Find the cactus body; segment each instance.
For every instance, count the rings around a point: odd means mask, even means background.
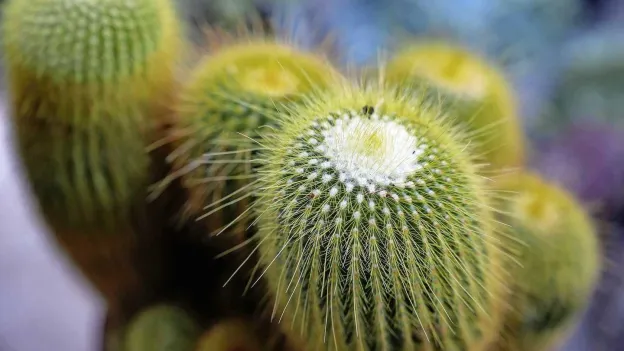
[[[252,326],[244,320],[238,319],[230,319],[219,322],[206,332],[200,338],[195,351],[229,351],[233,350],[240,351],[258,351],[265,350],[255,335]]]
[[[145,148],[153,137],[158,117],[164,114],[164,103],[170,96],[174,87],[174,67],[180,47],[178,22],[169,0],[9,0],[6,5],[2,24],[3,50],[8,79],[13,123],[16,132],[18,149],[34,194],[46,219],[60,243],[97,288],[107,299],[113,316],[141,290],[151,275],[139,267],[157,251],[155,245],[150,245],[150,253],[144,255],[137,239],[143,232],[139,227],[146,223],[145,198],[152,171],[150,157]],[[150,261],[144,264],[154,271],[156,264]],[[157,236],[150,230],[144,230],[152,236]]]
[[[171,92],[173,80],[173,67],[178,49],[178,30],[171,4],[165,0],[139,0],[135,1],[107,0],[72,1],[50,0],[12,0],[7,5],[3,25],[4,47],[19,148],[35,192],[48,219],[65,227],[97,227],[124,219],[131,204],[142,191],[148,179],[149,158],[145,151],[152,114],[156,112],[157,102]]]
[[[512,288],[511,309],[505,319],[505,333],[499,349],[516,351],[529,350],[550,350],[568,334],[579,318],[582,311],[587,305],[600,272],[599,252],[597,236],[590,220],[578,203],[565,191],[531,173],[526,173],[511,177],[503,183],[503,188],[515,192],[508,201],[507,212],[512,217],[508,220],[516,237],[523,243],[518,259],[523,266],[516,266],[512,272],[515,279]]]
[[[123,351],[195,351],[195,346],[201,333],[201,329],[191,317],[183,310],[175,306],[163,305],[158,305],[149,308],[143,311],[132,320],[124,334],[124,346]]]
[[[487,344],[496,330],[495,316],[499,284],[498,248],[487,205],[489,199],[460,135],[445,121],[437,106],[428,106],[415,97],[384,88],[343,86],[327,93],[314,96],[283,118],[278,132],[263,134],[259,143],[265,147],[259,155],[259,183],[256,189],[258,221],[258,247],[263,273],[275,301],[273,315],[293,338],[301,340],[306,349],[417,350],[471,350]]]
[[[482,156],[481,161],[490,165],[486,169],[493,170],[521,166],[524,162],[524,150],[522,130],[516,115],[516,103],[510,87],[500,72],[484,60],[467,50],[455,45],[439,42],[433,42],[410,46],[388,63],[386,75],[389,82],[400,84],[407,81],[425,85],[433,97],[445,103],[460,124],[474,136],[478,146],[475,150]]]
[[[224,46],[198,64],[181,94],[178,110],[178,118],[171,136],[177,146],[170,158],[174,164],[175,171],[172,177],[182,176],[182,183],[189,191],[189,201],[185,213],[193,216],[206,215],[231,200],[245,195],[242,191],[249,182],[253,151],[257,146],[247,137],[253,137],[257,128],[274,123],[276,107],[282,104],[295,104],[303,95],[326,87],[330,79],[335,73],[332,67],[320,57],[299,51],[295,48],[269,40],[253,40]],[[204,210],[205,206],[231,194],[232,196],[217,206]],[[209,221],[217,228],[218,219],[213,215]],[[226,223],[233,220],[235,216],[220,222]],[[245,207],[241,206],[238,213],[245,212]]]

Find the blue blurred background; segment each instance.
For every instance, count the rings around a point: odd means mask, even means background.
[[[267,15],[280,35],[292,37],[302,46],[313,46],[330,33],[335,36],[343,65],[375,65],[380,54],[391,54],[404,39],[413,36],[445,38],[461,42],[485,54],[504,69],[517,92],[524,127],[529,138],[531,167],[575,193],[594,215],[601,229],[605,259],[603,278],[591,306],[579,328],[562,350],[613,351],[624,350],[624,249],[624,104],[624,0],[177,0],[182,14],[189,24],[189,37],[199,40],[201,24],[209,23],[230,26],[248,14],[258,10]],[[73,269],[61,259],[54,245],[40,234],[44,231],[29,206],[10,145],[10,135],[3,117],[0,123],[0,251],[0,350],[67,351],[92,350],[94,340],[98,340],[98,319],[103,312],[96,295],[77,278]]]

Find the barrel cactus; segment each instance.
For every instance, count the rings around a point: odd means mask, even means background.
[[[156,122],[154,116],[161,115],[162,104],[172,93],[175,78],[174,70],[180,46],[178,22],[171,3],[167,0],[9,0],[5,5],[2,25],[3,47],[8,78],[12,118],[16,133],[18,150],[25,166],[26,173],[44,216],[61,243],[96,286],[110,301],[129,295],[119,290],[121,284],[135,284],[137,278],[132,272],[135,232],[132,222],[134,211],[143,204],[150,176],[150,157],[145,151]]]
[[[261,133],[257,144],[263,146],[258,155],[257,181],[251,193],[257,198],[253,205],[258,216],[257,250],[260,255],[259,279],[264,277],[274,301],[272,318],[281,322],[287,334],[308,349],[417,350],[462,350],[485,347],[496,333],[501,289],[501,249],[489,207],[490,198],[469,151],[468,143],[441,112],[439,106],[415,97],[411,90],[403,92],[381,86],[339,84],[329,91],[311,95],[295,109],[281,111],[279,129]]]
[[[522,265],[515,265],[512,271],[515,278],[510,299],[512,308],[506,316],[503,338],[498,350],[551,350],[572,330],[588,303],[600,273],[599,246],[595,230],[589,217],[572,196],[568,192],[532,173],[525,173],[509,177],[499,185],[510,193],[504,212],[509,214],[508,222],[513,229],[513,233],[522,243],[517,258]]]
[[[441,100],[452,112],[457,122],[472,135],[472,140],[477,144],[476,151],[481,156],[481,161],[489,165],[486,170],[497,170],[522,166],[524,162],[524,144],[522,131],[517,114],[516,102],[511,89],[504,76],[495,66],[476,54],[456,44],[435,41],[414,44],[401,51],[387,64],[385,73],[387,81],[398,84],[407,81],[426,86],[429,93],[435,99]]]
[[[137,315],[128,326],[124,333],[124,339],[123,347],[119,350],[128,351],[195,351],[197,342],[201,334],[201,327],[181,308],[171,305],[162,304],[149,307]]]
[[[11,0],[6,5],[3,35],[12,106],[19,147],[35,192],[48,219],[64,227],[98,227],[115,222],[127,215],[127,210],[147,181],[149,161],[144,149],[151,116],[159,100],[171,93],[175,60],[178,49],[178,27],[171,3],[167,0],[139,0],[135,1],[109,0],[66,1],[62,0]]]
[[[215,230],[221,227],[220,223],[226,223],[249,212],[244,205],[248,192],[255,152],[258,146],[251,141],[259,127],[274,125],[275,112],[279,106],[295,105],[306,94],[326,88],[336,74],[332,66],[319,55],[301,51],[291,45],[269,38],[250,38],[249,41],[237,40],[220,45],[205,57],[190,74],[188,81],[181,91],[177,108],[177,118],[168,137],[174,149],[167,159],[173,164],[173,173],[158,184],[153,194],[156,195],[173,180],[181,177],[183,186],[188,190],[189,201],[182,214],[183,219],[209,218],[208,222]],[[229,205],[239,199],[238,205]],[[233,211],[220,211],[229,208]],[[220,218],[225,212],[226,218]]]

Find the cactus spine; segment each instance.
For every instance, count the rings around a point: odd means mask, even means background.
[[[123,270],[111,265],[125,264],[136,254],[133,242],[136,234],[130,223],[137,208],[143,204],[150,173],[150,159],[145,150],[156,122],[152,116],[161,114],[160,103],[170,95],[173,88],[175,60],[180,48],[178,23],[171,3],[167,0],[9,0],[5,6],[2,34],[17,144],[29,179],[42,211],[57,237],[97,287],[111,301],[128,294],[117,290],[126,278],[119,278],[120,271],[134,280],[127,265]]]
[[[414,350],[471,350],[487,344],[496,332],[495,308],[500,289],[498,243],[488,208],[489,198],[470,156],[465,150],[466,142],[442,116],[437,106],[429,106],[409,92],[404,93],[379,87],[355,87],[342,85],[337,89],[309,97],[304,104],[282,115],[278,131],[264,133],[258,142],[264,149],[259,153],[258,184],[253,192],[258,199],[254,205],[259,216],[257,241],[262,267],[259,271],[265,277],[275,302],[273,313],[292,337],[301,340],[307,349]]]
[[[500,186],[513,194],[507,201],[506,210],[510,217],[506,221],[512,225],[514,235],[523,243],[518,259],[522,265],[513,267],[514,284],[512,288],[511,309],[505,318],[504,336],[497,350],[521,351],[526,350],[551,350],[570,332],[578,320],[581,312],[587,305],[600,273],[599,250],[597,236],[592,224],[586,213],[568,192],[544,180],[536,174],[524,173],[507,178]]]
[[[389,82],[401,84],[407,81],[425,85],[433,97],[442,100],[452,112],[459,123],[474,136],[473,140],[478,141],[476,151],[482,156],[481,161],[489,164],[488,171],[522,166],[524,162],[524,143],[515,100],[510,87],[500,71],[482,58],[459,46],[441,42],[424,42],[407,47],[387,64],[386,78]]]
[[[251,171],[253,149],[258,147],[247,137],[253,137],[256,129],[266,125],[273,125],[276,107],[282,104],[291,105],[297,103],[301,96],[316,90],[326,88],[332,76],[336,74],[329,63],[313,54],[302,52],[291,46],[269,39],[252,39],[248,42],[237,42],[226,44],[202,60],[191,74],[189,81],[183,89],[178,106],[177,120],[170,136],[177,147],[168,158],[174,165],[175,172],[162,182],[161,186],[181,175],[183,184],[189,191],[189,200],[184,217],[210,216],[210,224],[217,230],[220,226],[215,223],[226,223],[246,212],[244,202],[239,202],[238,212],[226,211],[230,218],[220,219],[210,213],[224,214],[222,210],[233,199],[246,197]],[[214,207],[205,207],[212,203]]]

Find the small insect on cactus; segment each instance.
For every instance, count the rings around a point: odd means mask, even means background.
[[[124,333],[124,339],[123,348],[114,351],[195,351],[197,342],[201,334],[201,329],[197,323],[182,309],[178,307],[170,305],[157,305],[148,308],[137,315],[128,326]]]
[[[281,115],[279,130],[261,133],[257,184],[252,192],[258,199],[253,205],[258,215],[257,248],[262,266],[258,271],[264,277],[275,302],[273,314],[291,337],[302,342],[306,349],[416,350],[471,350],[487,343],[497,331],[496,315],[500,285],[500,249],[489,209],[489,195],[468,150],[468,143],[442,115],[439,106],[429,105],[409,92],[401,93],[381,87],[340,85],[330,91],[313,95],[293,110]]]
[[[183,186],[188,189],[189,200],[182,217],[210,217],[209,222],[214,230],[219,229],[218,223],[226,223],[247,212],[245,206],[251,174],[255,144],[248,138],[254,137],[256,129],[266,125],[272,125],[277,106],[296,104],[303,95],[327,87],[335,72],[331,65],[320,56],[301,51],[291,45],[279,42],[275,39],[250,37],[248,41],[234,39],[216,47],[214,51],[201,60],[191,74],[179,97],[177,120],[169,136],[176,148],[167,159],[174,164],[174,172],[156,186],[155,195],[172,180],[181,177]],[[241,199],[234,211],[220,211],[236,201]],[[225,219],[220,219],[212,213],[226,215]]]
[[[488,164],[487,170],[499,170],[503,168],[517,168],[524,163],[524,144],[522,131],[517,114],[516,102],[510,87],[501,72],[486,60],[458,45],[441,42],[425,42],[412,45],[398,54],[387,65],[385,74],[387,81],[398,84],[409,81],[417,85],[424,85],[434,99],[440,99],[452,112],[453,117],[468,130],[476,143],[475,152],[482,156],[480,161]]]
[[[129,223],[136,204],[143,204],[150,175],[150,159],[145,149],[162,101],[171,94],[174,81],[174,66],[179,49],[178,26],[172,4],[167,0],[9,0],[6,4],[2,26],[3,43],[17,143],[30,182],[45,217],[60,241],[101,291],[108,297],[118,294],[115,281],[124,280],[118,275],[129,270],[114,268],[114,277],[106,276],[106,268],[125,260],[130,249],[125,241],[135,238]]]
[[[263,347],[259,340],[254,333],[254,329],[246,320],[233,318],[218,322],[217,324],[213,326],[200,337],[195,351],[257,351],[266,350],[267,348]]]
[[[598,278],[600,270],[598,239],[593,226],[588,216],[576,201],[567,192],[531,173],[525,173],[510,177],[501,183],[501,187],[510,192],[505,211],[510,216],[508,220],[516,237],[523,243],[517,258],[521,265],[514,265],[513,276],[516,278],[512,287],[511,309],[505,319],[505,328],[501,345],[496,349],[517,351],[532,350],[552,350],[574,326],[580,314],[587,304]]]

